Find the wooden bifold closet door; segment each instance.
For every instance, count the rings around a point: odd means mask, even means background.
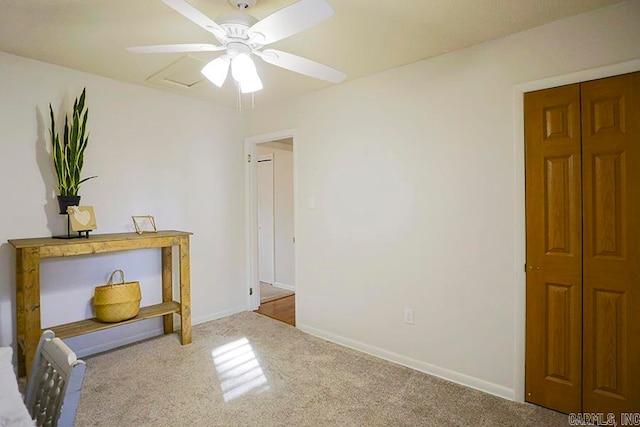
[[[565,413],[590,412],[615,413],[619,422],[621,412],[640,412],[640,72],[598,80],[529,93],[524,96],[525,122],[527,258],[526,349],[526,400]]]

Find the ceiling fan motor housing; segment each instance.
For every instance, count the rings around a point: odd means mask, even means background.
[[[242,10],[250,8],[254,6],[255,5],[257,0],[229,0],[232,6]]]

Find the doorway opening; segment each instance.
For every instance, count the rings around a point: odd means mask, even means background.
[[[294,132],[288,131],[283,133],[261,136],[248,139],[246,144],[249,169],[249,234],[250,244],[249,277],[250,309],[276,319],[295,326],[295,291],[296,287],[295,274],[294,191]]]

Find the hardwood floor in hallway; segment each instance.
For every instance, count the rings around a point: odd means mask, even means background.
[[[295,295],[289,296],[263,303],[260,306],[255,312],[272,318],[294,326],[296,325],[295,316]]]

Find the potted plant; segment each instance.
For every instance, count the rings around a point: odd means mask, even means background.
[[[52,143],[52,153],[54,166],[58,182],[58,201],[61,214],[66,214],[68,206],[78,206],[80,199],[78,192],[79,188],[82,183],[97,176],[81,179],[81,175],[83,164],[84,153],[88,143],[89,137],[86,127],[88,113],[88,109],[85,104],[86,88],[84,88],[80,97],[75,99],[71,120],[65,115],[64,129],[61,137],[56,130],[56,122],[51,104],[49,103],[51,124],[50,132]]]

